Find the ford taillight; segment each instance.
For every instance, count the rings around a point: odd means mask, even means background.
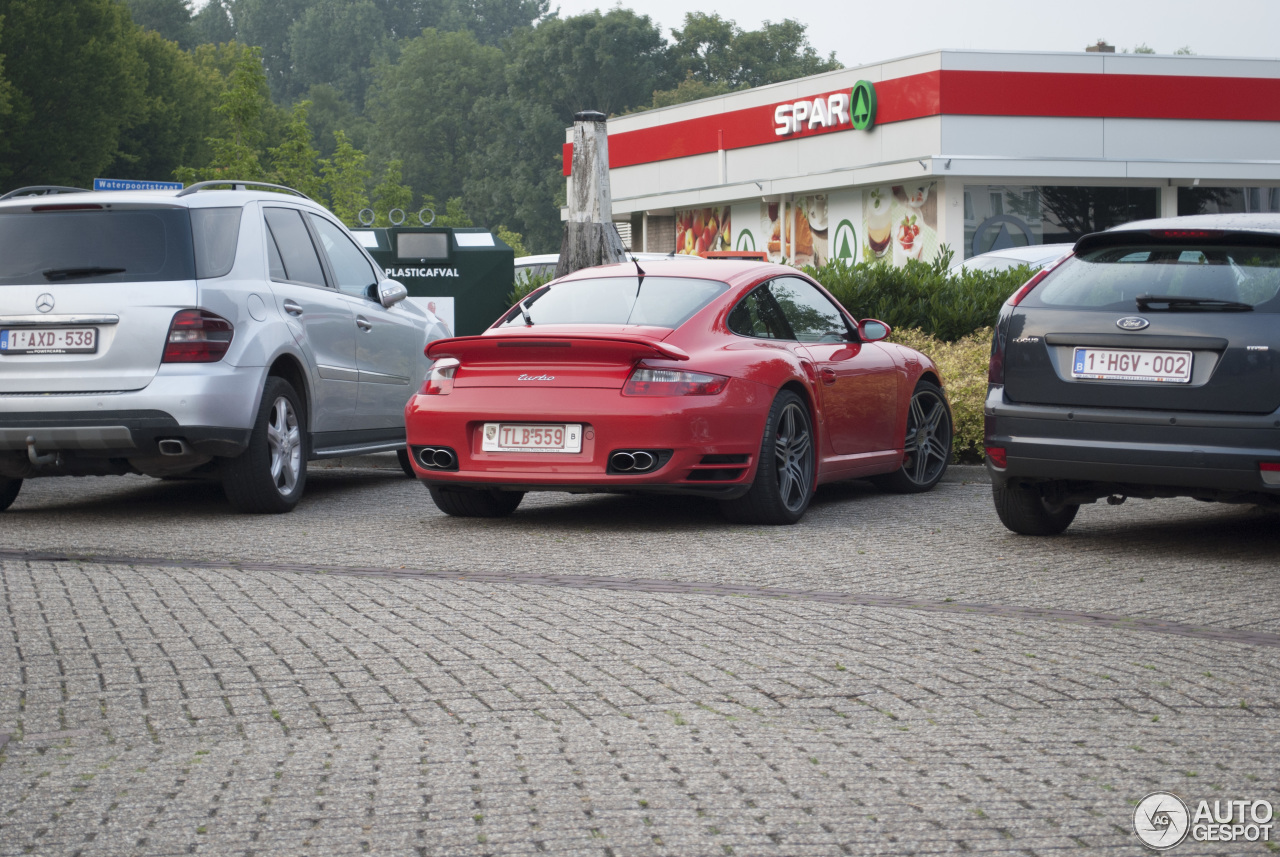
[[[714,395],[720,393],[727,385],[730,379],[726,376],[704,373],[654,368],[639,366],[632,372],[621,393],[626,396],[669,396]]]
[[[233,326],[228,320],[206,310],[196,309],[185,309],[176,313],[171,323],[162,360],[163,363],[208,363],[220,361],[227,353],[233,337]]]
[[[437,360],[433,363],[428,377],[423,386],[421,392],[425,395],[448,395],[453,389],[455,375],[460,365],[460,361],[455,358],[444,357]]]

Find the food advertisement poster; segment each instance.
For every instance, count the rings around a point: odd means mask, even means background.
[[[905,265],[909,258],[929,262],[935,258],[938,249],[936,181],[921,184],[882,186],[863,190],[863,259],[867,261],[884,260],[898,266]]]
[[[676,210],[676,254],[697,255],[703,256],[709,251],[727,250],[732,248],[731,206]]]
[[[761,204],[761,232],[770,237],[764,246],[771,262],[786,262],[796,267],[821,266],[829,260],[828,224],[829,216],[828,198],[825,193],[797,197],[790,202],[765,202]]]

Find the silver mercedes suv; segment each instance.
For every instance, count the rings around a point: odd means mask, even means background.
[[[425,345],[450,333],[435,315],[407,300],[405,286],[386,278],[379,267],[332,213],[296,191],[261,182],[202,182],[179,191],[96,192],[62,188],[23,188],[0,197],[0,511],[10,506],[29,477],[139,473],[159,477],[189,474],[219,478],[231,505],[242,512],[291,511],[304,493],[307,460],[405,448],[404,406],[427,373]]]

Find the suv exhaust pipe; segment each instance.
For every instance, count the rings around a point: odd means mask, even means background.
[[[192,451],[184,440],[171,438],[158,440],[158,446],[160,454],[166,456],[180,456],[189,454]]]

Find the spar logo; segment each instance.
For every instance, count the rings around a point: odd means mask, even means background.
[[[1265,800],[1199,800],[1193,813],[1181,798],[1169,792],[1154,792],[1143,798],[1135,808],[1133,820],[1134,830],[1144,845],[1153,850],[1164,851],[1177,846],[1189,836],[1194,842],[1270,842],[1274,819],[1272,804]]]
[[[774,111],[775,135],[782,137],[800,133],[806,130],[815,131],[846,125],[858,130],[868,130],[874,125],[876,112],[876,93],[874,84],[868,80],[857,81],[852,90],[776,105]]]

